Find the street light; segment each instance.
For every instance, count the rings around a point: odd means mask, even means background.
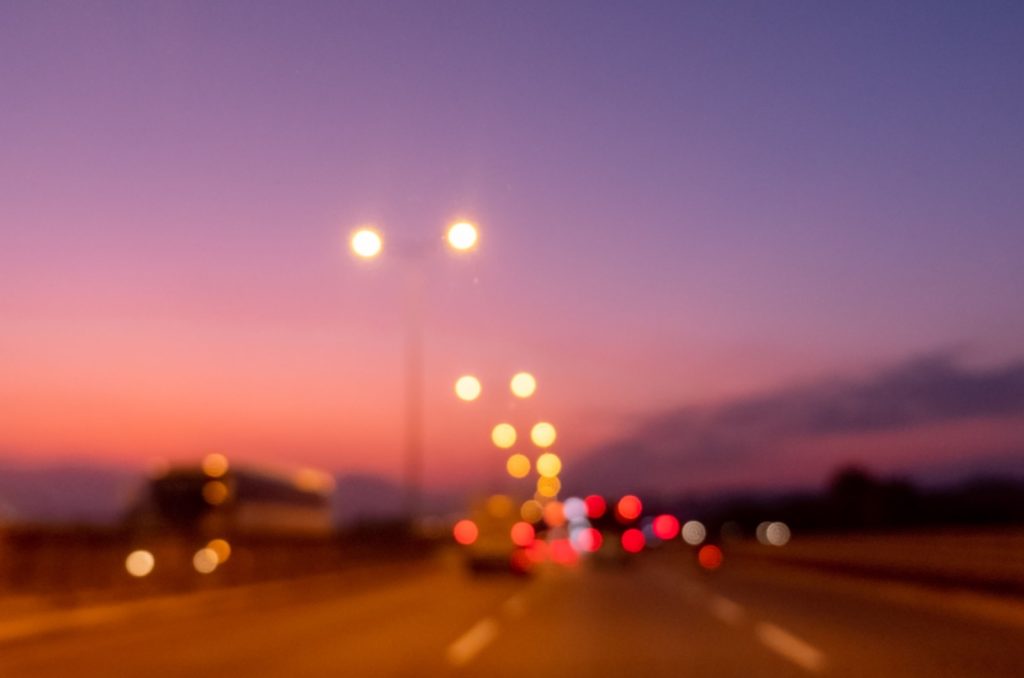
[[[350,242],[351,249],[357,256],[367,259],[373,258],[381,253],[383,246],[383,241],[381,235],[374,229],[370,227],[365,227],[355,231],[352,236]]]
[[[423,326],[421,290],[423,286],[425,260],[433,251],[422,243],[407,249],[397,249],[396,253],[406,264],[404,313],[405,317],[404,374],[405,405],[404,409],[406,514],[412,520],[418,513],[423,458]],[[352,231],[349,244],[353,255],[363,259],[374,259],[383,253],[384,239],[380,231],[370,225]],[[451,225],[446,232],[445,238],[450,248],[459,253],[474,250],[479,237],[477,227],[469,222],[461,221]],[[467,394],[473,392],[472,384],[466,381]]]

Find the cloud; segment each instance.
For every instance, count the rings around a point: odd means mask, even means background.
[[[977,418],[1014,416],[1024,413],[1024,361],[986,369],[970,369],[960,364],[952,354],[944,353],[911,359],[861,380],[831,379],[735,400],[713,407],[685,407],[655,415],[642,422],[632,433],[595,450],[577,465],[578,471],[569,479],[615,491],[628,486],[667,485],[698,472],[707,477],[727,477],[730,472],[757,465],[799,441],[832,436],[851,436],[904,430]]]

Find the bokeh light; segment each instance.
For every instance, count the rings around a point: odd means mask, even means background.
[[[576,565],[579,561],[579,555],[568,539],[556,539],[551,541],[549,547],[551,559],[555,562],[562,565],[569,566]]]
[[[537,384],[535,378],[530,374],[526,372],[519,372],[513,376],[510,382],[510,388],[513,394],[519,398],[528,398],[533,395],[536,390]]]
[[[561,460],[556,454],[549,452],[545,452],[539,456],[535,464],[538,474],[544,477],[553,478],[558,476],[562,469],[562,464]]]
[[[146,550],[137,550],[130,553],[125,560],[125,567],[127,571],[131,576],[140,578],[149,575],[155,567],[155,558],[152,553]]]
[[[584,500],[586,504],[588,518],[593,519],[601,518],[605,513],[607,508],[605,499],[599,495],[589,495]]]
[[[373,228],[365,227],[355,231],[351,236],[350,245],[352,251],[358,256],[364,258],[372,258],[377,256],[381,252],[383,244],[381,235]]]
[[[583,521],[587,518],[587,509],[585,501],[577,497],[568,497],[563,504],[564,512],[567,520],[571,523]]]
[[[767,543],[774,546],[783,546],[788,543],[791,537],[791,531],[785,523],[779,522],[772,522],[765,531],[765,535]]]
[[[454,389],[458,398],[464,401],[474,401],[480,396],[482,389],[480,381],[475,377],[471,375],[463,375],[455,382]]]
[[[543,507],[538,501],[530,499],[524,502],[520,508],[520,515],[524,521],[531,523],[537,523],[543,518]]]
[[[515,444],[517,437],[515,428],[510,423],[499,423],[492,429],[491,438],[494,445],[502,449],[509,449]]]
[[[622,521],[629,522],[636,520],[642,514],[642,503],[639,498],[634,495],[624,495],[618,502],[616,508],[617,517]]]
[[[575,543],[578,549],[585,552],[595,552],[600,549],[603,542],[603,536],[598,529],[592,527],[588,527],[579,531],[576,536]]]
[[[207,548],[211,549],[217,555],[218,563],[221,564],[225,563],[230,558],[231,552],[231,548],[229,542],[221,538],[216,538],[211,540],[207,544]]]
[[[543,508],[543,518],[545,523],[550,527],[559,527],[564,525],[566,521],[566,517],[564,511],[564,506],[561,502],[555,501],[550,501]]]
[[[714,545],[706,545],[701,547],[698,553],[698,562],[704,568],[710,570],[714,570],[720,567],[723,561],[723,555],[720,548]]]
[[[688,545],[699,545],[706,539],[706,528],[700,521],[694,520],[690,520],[683,525],[681,530],[682,538]]]
[[[666,540],[674,539],[679,532],[680,528],[679,520],[675,516],[668,514],[663,514],[654,518],[652,525],[652,529],[655,536],[662,540]]]
[[[530,459],[525,455],[517,453],[510,456],[506,463],[506,469],[509,475],[515,478],[524,478],[530,473],[531,467]]]
[[[531,432],[531,439],[535,446],[543,449],[552,446],[556,440],[557,434],[555,427],[551,423],[545,422],[539,422],[532,427]]]
[[[764,545],[769,545],[767,537],[767,531],[772,522],[769,521],[762,521],[757,526],[755,530],[755,535],[758,542]]]
[[[561,488],[561,481],[556,477],[552,478],[546,477],[539,477],[537,483],[537,494],[546,498],[551,498],[557,496]]]
[[[196,552],[193,557],[193,566],[196,571],[202,574],[208,574],[213,572],[218,566],[218,557],[216,552],[212,548],[204,547]]]
[[[227,458],[222,454],[216,453],[212,453],[205,456],[201,464],[203,472],[209,477],[214,478],[222,477],[228,471],[229,465]]]
[[[523,547],[527,547],[531,545],[535,538],[535,528],[528,522],[522,521],[514,524],[511,529],[510,534],[512,542],[517,546]]]
[[[513,502],[509,496],[501,494],[496,494],[489,497],[486,503],[486,508],[487,512],[491,517],[499,519],[505,518],[511,514],[513,509]]]
[[[464,519],[457,522],[453,528],[453,535],[456,542],[462,545],[470,545],[474,543],[478,537],[479,531],[477,526],[472,520]]]
[[[212,506],[216,506],[224,503],[228,498],[229,494],[229,490],[227,486],[224,482],[217,480],[212,480],[206,482],[203,486],[202,491],[202,495],[205,501]]]
[[[631,528],[624,531],[621,536],[621,544],[623,549],[629,553],[638,553],[643,550],[646,540],[641,530],[635,528]]]
[[[468,222],[459,222],[451,225],[447,232],[446,238],[449,245],[454,249],[460,251],[468,251],[474,248],[478,240],[478,230],[474,225]]]

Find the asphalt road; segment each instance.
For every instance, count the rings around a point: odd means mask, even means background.
[[[638,557],[631,567],[599,566],[547,570],[530,579],[499,576],[470,577],[449,558],[413,566],[381,567],[313,579],[66,610],[38,611],[0,620],[0,677],[99,676],[603,676],[1020,676],[1024,670],[1024,603],[872,582],[752,562],[730,562],[711,575],[699,571],[683,552]]]

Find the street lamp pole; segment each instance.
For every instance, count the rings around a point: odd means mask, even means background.
[[[421,509],[424,450],[424,372],[423,289],[425,285],[425,260],[431,249],[421,246],[415,246],[404,251],[398,250],[399,257],[405,261],[403,374],[404,402],[403,406],[404,454],[403,465],[404,469],[403,508],[405,516],[411,521],[417,517]],[[350,242],[352,251],[358,256],[365,259],[375,258],[383,251],[384,243],[380,233],[372,227],[366,227],[353,232]],[[445,238],[449,247],[457,252],[466,252],[475,248],[478,237],[477,227],[467,222],[458,222],[448,228]]]

